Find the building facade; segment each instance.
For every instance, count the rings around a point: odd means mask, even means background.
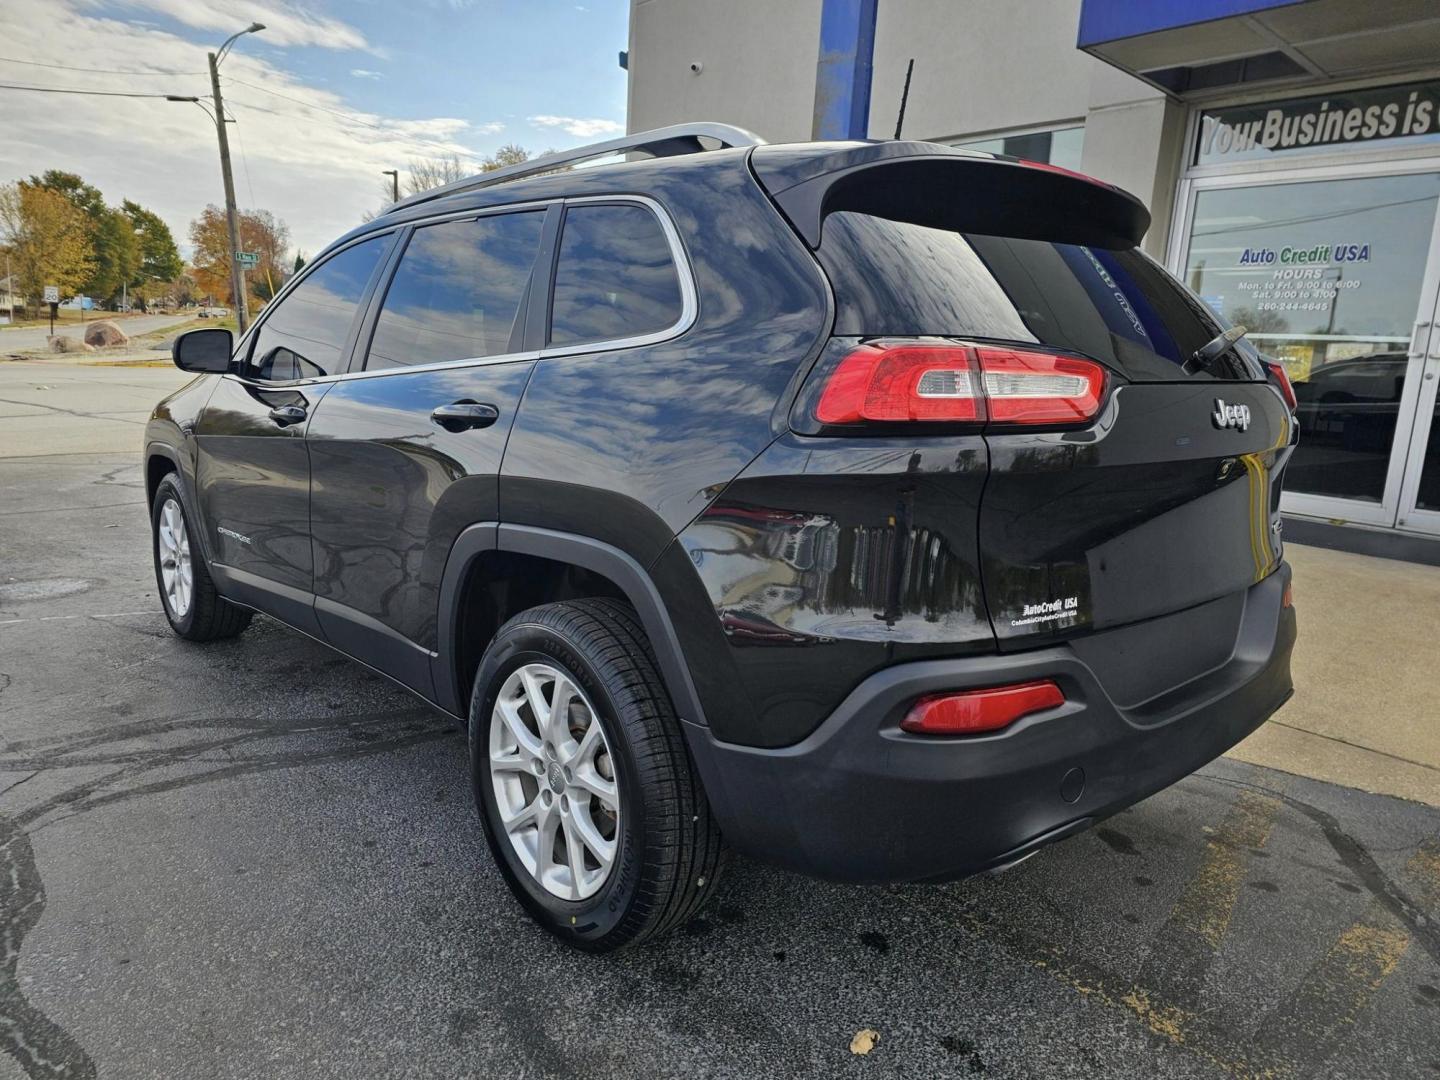
[[[1130,190],[1148,204],[1154,220],[1144,246],[1229,320],[1246,325],[1258,347],[1287,364],[1300,401],[1301,448],[1288,471],[1285,510],[1293,517],[1440,540],[1440,4],[1432,0],[980,0],[877,0],[868,137],[894,138],[907,70],[913,67],[901,134],[1074,168]],[[824,0],[632,0],[628,124],[633,132],[693,119],[736,123],[773,142],[807,140],[815,134],[817,57]]]

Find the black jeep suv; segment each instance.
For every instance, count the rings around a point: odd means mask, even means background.
[[[1287,381],[1202,302],[1136,247],[1150,220],[1134,198],[1101,182],[1043,165],[910,141],[771,145],[721,125],[686,125],[543,159],[416,196],[339,240],[293,279],[237,344],[224,329],[199,329],[176,340],[176,364],[201,376],[157,406],[145,437],[157,578],[174,631],[197,642],[237,634],[259,610],[385,674],[468,727],[474,794],[495,859],[519,899],[546,928],[583,949],[608,951],[687,920],[714,891],[727,846],[814,875],[853,882],[941,881],[1013,863],[1178,780],[1238,742],[1288,699],[1295,620],[1279,536],[1279,477],[1296,439]],[[619,151],[632,159],[574,169],[576,159]]]

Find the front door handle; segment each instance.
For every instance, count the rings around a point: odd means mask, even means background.
[[[495,423],[499,416],[499,410],[493,405],[480,403],[470,400],[462,400],[451,404],[438,407],[431,414],[431,420],[447,431],[454,432],[487,427]]]
[[[303,406],[292,404],[274,407],[269,412],[269,417],[279,425],[283,427],[302,422],[306,419],[307,411]]]

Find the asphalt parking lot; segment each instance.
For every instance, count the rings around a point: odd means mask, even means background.
[[[491,864],[470,803],[463,739],[450,722],[365,670],[264,618],[236,641],[198,647],[171,637],[155,596],[138,453],[144,411],[184,377],[161,368],[65,369],[0,363],[0,1066],[0,1077],[82,1077],[575,1076],[1404,1077],[1440,1075],[1440,809],[1224,759],[1090,832],[1047,850],[1006,875],[942,887],[854,888],[815,883],[749,862],[733,862],[719,902],[675,938],[615,958],[584,957],[559,946],[525,919]],[[880,1034],[871,1054],[851,1055],[850,1038],[866,1027]]]

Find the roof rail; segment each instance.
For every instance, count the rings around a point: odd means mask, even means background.
[[[675,125],[616,138],[546,155],[449,183],[402,199],[387,209],[386,213],[451,195],[485,188],[561,169],[580,162],[621,152],[647,152],[656,157],[674,156],[702,152],[707,148],[699,141],[703,138],[720,142],[720,148],[748,147],[764,144],[765,140],[742,128],[714,122],[695,122]]]

